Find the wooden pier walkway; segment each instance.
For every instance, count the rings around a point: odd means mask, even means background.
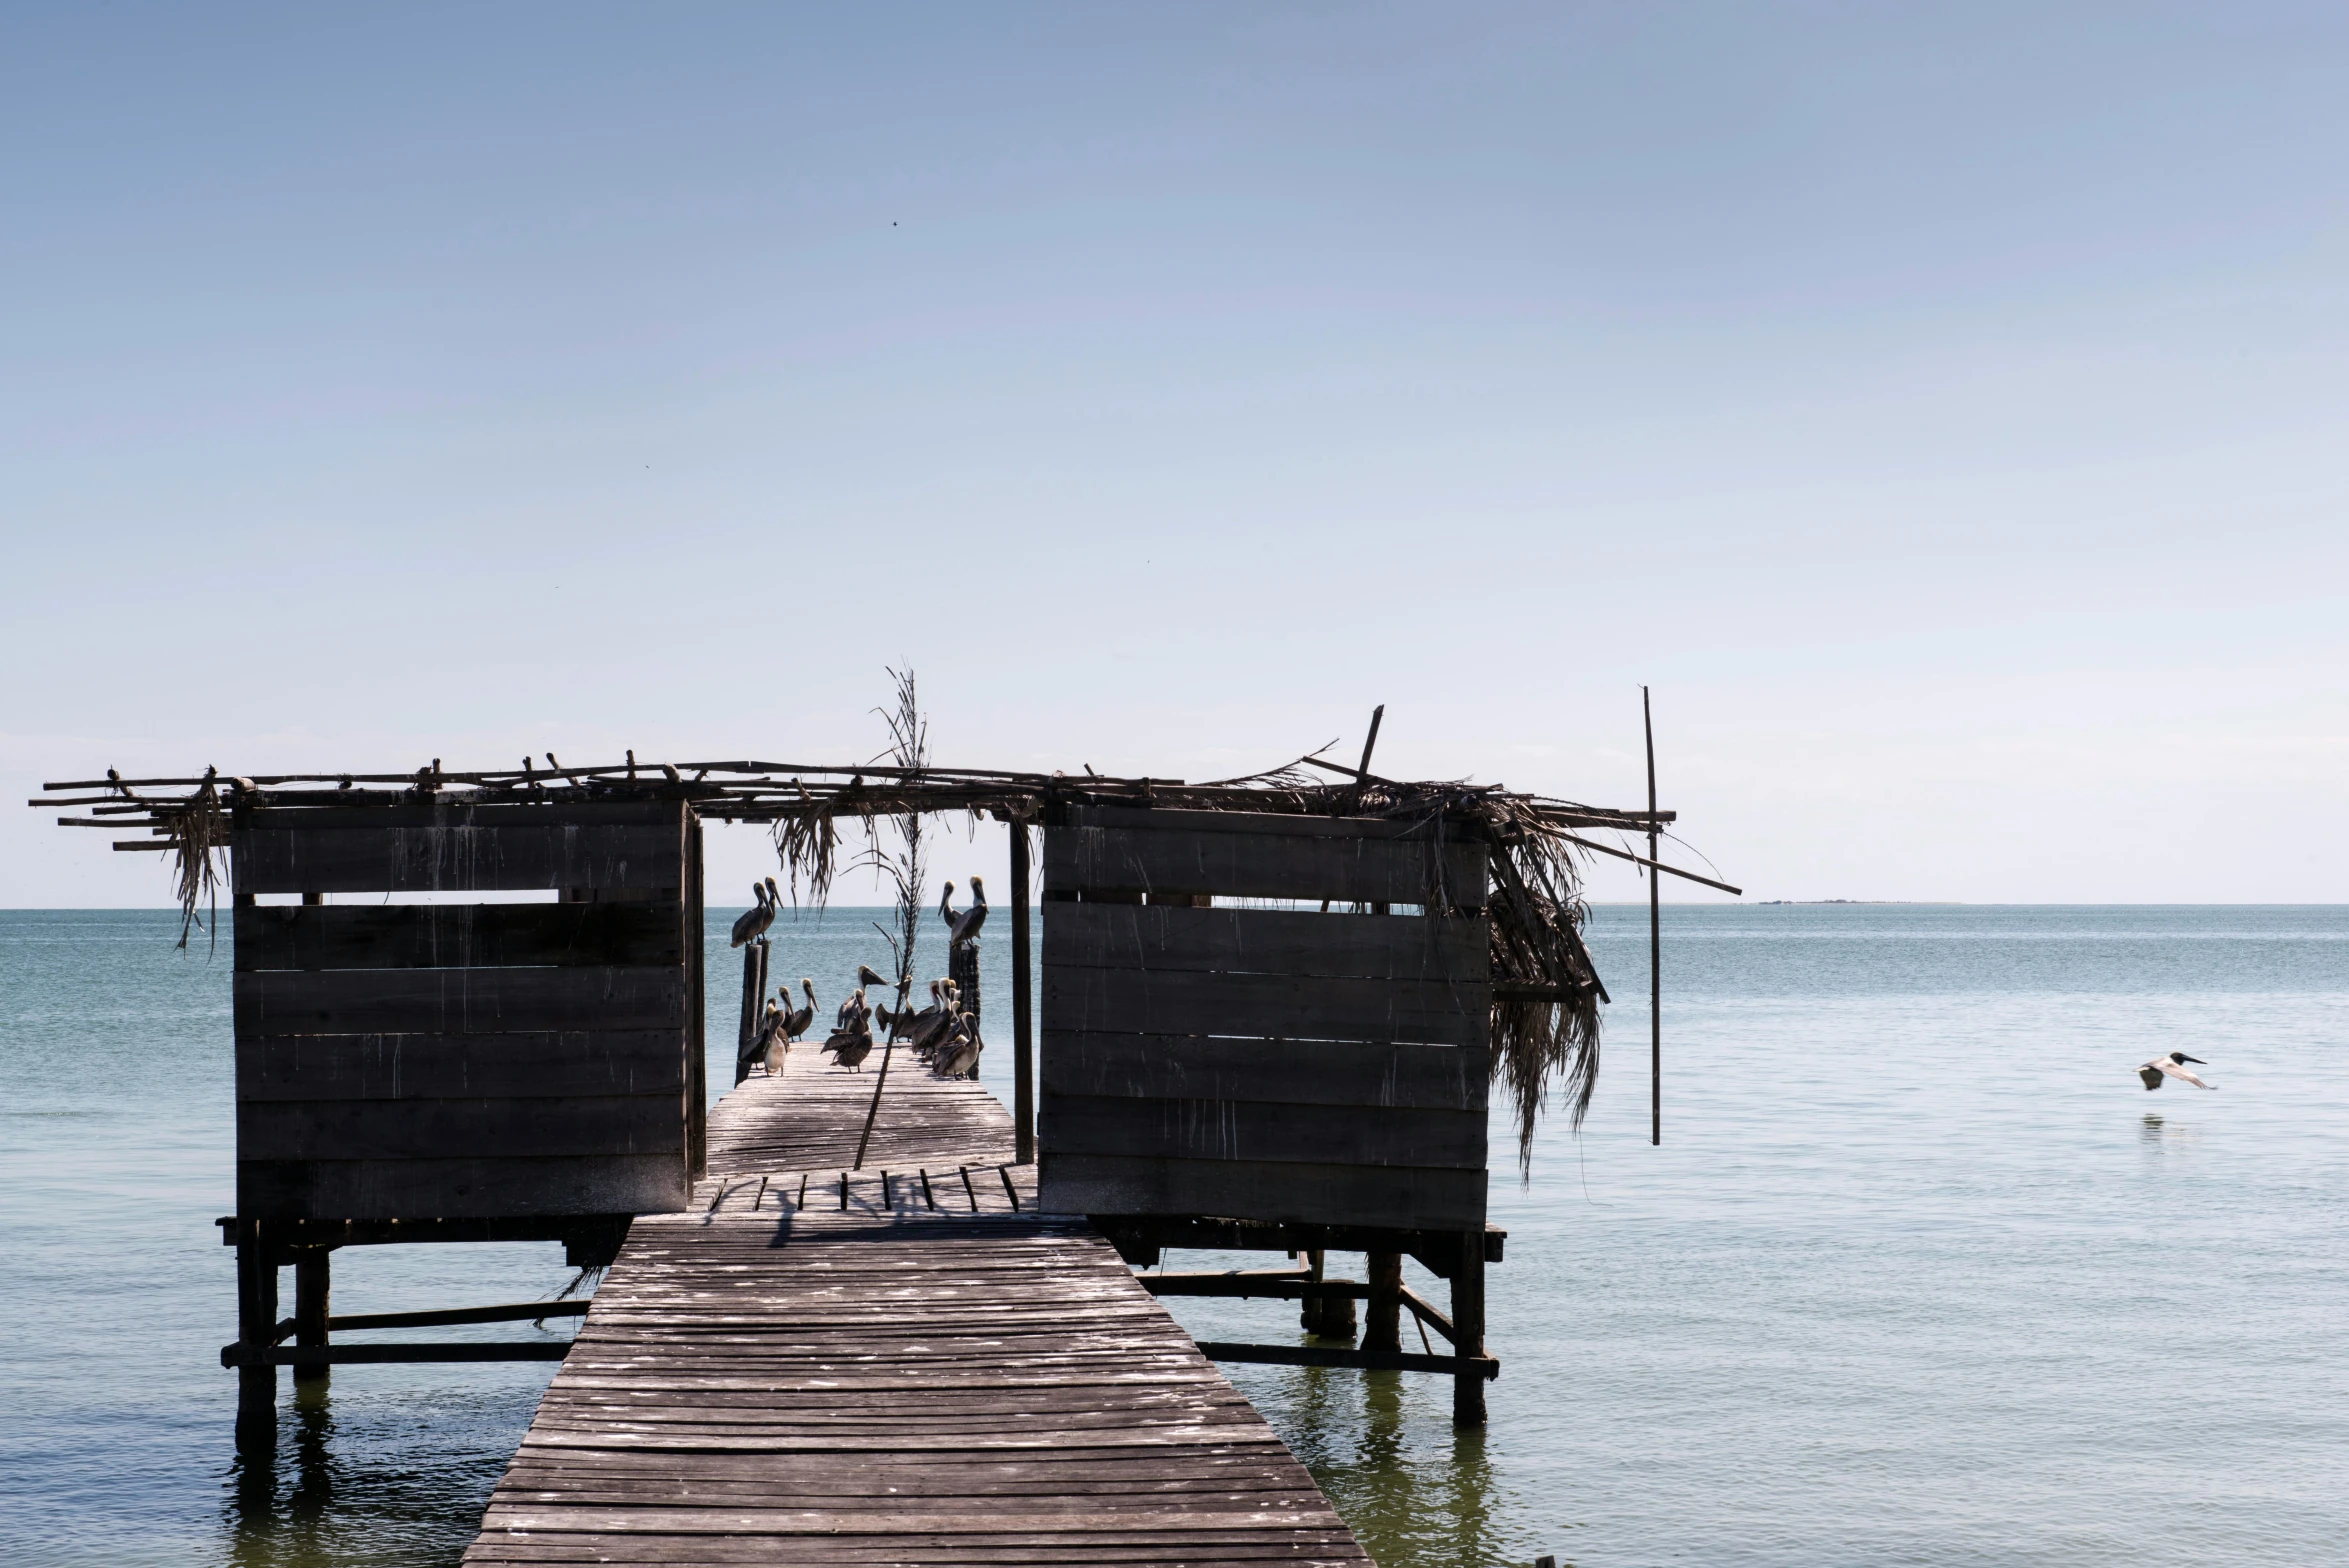
[[[1035,1214],[1033,1168],[1011,1166],[1011,1119],[977,1083],[934,1079],[902,1057],[893,1069],[864,1168],[847,1176],[874,1078],[830,1068],[804,1044],[780,1078],[752,1077],[710,1113],[709,1170],[687,1213],[638,1218],[492,1502],[466,1563],[945,1565],[1369,1563],[1300,1463],[1082,1219]]]

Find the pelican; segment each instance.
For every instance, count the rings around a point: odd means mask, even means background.
[[[860,986],[852,991],[836,1013],[835,1031],[848,1028],[861,1017],[869,1017],[871,1010],[866,1003],[864,989]]]
[[[970,890],[973,901],[972,907],[956,918],[951,918],[950,948],[959,948],[967,945],[976,939],[987,917],[988,908],[981,878],[974,874],[970,880]]]
[[[914,1037],[913,1046],[918,1055],[928,1059],[940,1048],[960,1014],[958,989],[951,978],[932,982],[932,990],[935,1001],[931,1009],[926,1010],[927,1021],[918,1028]]]
[[[2184,1064],[2209,1065],[2203,1061],[2180,1052],[2173,1052],[2166,1056],[2155,1058],[2142,1065],[2137,1072],[2148,1091],[2160,1089],[2165,1077],[2176,1079],[2199,1088],[2215,1090],[2217,1086],[2207,1083],[2187,1068]]]
[[[786,1015],[776,1001],[770,999],[766,1004],[759,1029],[743,1052],[738,1065],[757,1063],[768,1073],[779,1072],[786,1043],[783,1030]]]
[[[779,893],[773,878],[769,876],[762,882],[753,882],[755,906],[737,919],[732,928],[731,946],[740,947],[764,934],[771,925],[780,902]]]
[[[890,983],[886,977],[873,970],[870,965],[860,964],[856,983],[861,987],[886,989]]]
[[[790,1043],[804,1035],[811,1024],[816,1007],[816,999],[811,979],[803,977],[802,986],[808,1004],[787,1013],[784,1024],[786,1050]]]
[[[983,1042],[979,1034],[976,1017],[964,1012],[956,1016],[951,1032],[939,1045],[933,1071],[950,1078],[968,1077],[975,1067],[983,1050]]]
[[[860,1063],[872,1052],[874,1041],[868,1018],[860,1014],[849,1026],[834,1031],[822,1049],[834,1055],[837,1062],[853,1071],[860,1070]]]

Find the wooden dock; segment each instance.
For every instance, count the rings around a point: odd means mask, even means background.
[[[1082,1219],[1036,1214],[1032,1166],[1011,1166],[1012,1120],[977,1083],[934,1079],[900,1053],[862,1169],[848,1174],[875,1080],[832,1068],[803,1043],[781,1077],[752,1077],[709,1115],[709,1171],[684,1214],[638,1217],[490,1506],[466,1563],[946,1565],[1369,1563],[1369,1558],[1283,1443]]]

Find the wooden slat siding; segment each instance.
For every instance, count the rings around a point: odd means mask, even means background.
[[[1104,1097],[1046,1094],[1041,1113],[1047,1146],[1057,1155],[1099,1155],[1385,1167],[1434,1167],[1483,1173],[1487,1157],[1485,1112],[1266,1102],[1252,1100]]]
[[[688,981],[681,965],[610,968],[343,970],[240,973],[233,980],[236,1037],[249,1040],[271,1035],[401,1033],[484,1034],[506,1032],[685,1029]]]
[[[233,878],[237,893],[615,889],[676,889],[683,886],[684,807],[652,803],[618,816],[593,816],[593,808],[512,806],[388,809],[382,817],[360,808],[311,812],[255,810],[241,815],[231,831]]]
[[[313,1160],[421,1160],[475,1149],[515,1157],[675,1154],[683,1162],[685,1132],[673,1092],[651,1095],[526,1099],[504,1098],[324,1100],[244,1100],[236,1106],[237,1146],[240,1161]]]
[[[238,1161],[237,1202],[239,1216],[265,1218],[407,1219],[425,1215],[451,1219],[494,1219],[527,1216],[669,1212],[686,1207],[688,1190],[682,1154],[523,1158],[490,1156],[397,1160]]]
[[[1156,1034],[1098,1034],[1055,1029],[1044,1035],[1042,1084],[1046,1094],[1243,1100],[1308,1105],[1365,1106],[1485,1112],[1488,1101],[1488,1056],[1482,1050],[1421,1044],[1254,1040]]]
[[[898,1210],[878,1210],[880,1172],[858,1172],[855,1206],[840,1213],[833,1189],[811,1188],[804,1209],[787,1202],[796,1185],[702,1183],[687,1214],[638,1219],[490,1505],[466,1563],[792,1563],[949,1568],[988,1564],[1368,1564],[1305,1470],[1082,1221],[1011,1212],[989,1166],[981,1215],[934,1213],[907,1203],[909,1166],[897,1165]],[[832,1070],[803,1048],[778,1079],[756,1074],[723,1099],[709,1120],[713,1170],[753,1150],[853,1147],[873,1077]],[[894,1069],[876,1131],[943,1146],[946,1173],[1009,1151],[1010,1119],[975,1082],[903,1078],[917,1093],[900,1105]],[[956,1127],[980,1142],[953,1145]]]
[[[543,904],[434,905],[240,906],[236,909],[234,957],[236,971],[467,967],[683,965],[683,910],[679,901]]]
[[[1225,1160],[1161,1159],[1091,1154],[1060,1155],[1047,1144],[1040,1158],[1039,1200],[1046,1211],[1105,1215],[1205,1215],[1314,1224],[1352,1224],[1401,1228],[1473,1228],[1485,1222],[1486,1171]]]
[[[1364,831],[1318,832],[1325,827],[1354,828],[1360,819],[1304,819],[1252,813],[1118,813],[1116,826],[1104,823],[1101,809],[1074,808],[1068,826],[1049,829],[1045,835],[1044,884],[1051,891],[1165,891],[1226,896],[1417,904],[1428,900],[1432,856],[1441,853],[1445,866],[1445,893],[1454,907],[1481,908],[1487,899],[1483,846],[1397,837],[1387,823],[1363,824]],[[1242,819],[1209,827],[1172,825],[1174,819],[1204,815]],[[1293,831],[1299,821],[1314,821],[1316,832]]]
[[[1466,980],[1482,983],[1489,977],[1489,935],[1483,920],[1303,912],[1056,902],[1047,906],[1044,960],[1046,964],[1176,971],[1225,972],[1397,981]]]
[[[1043,1008],[1057,1029],[1105,1033],[1154,1033],[1381,1042],[1398,1041],[1481,1048],[1489,1030],[1490,992],[1482,983],[1429,981],[1372,981],[1296,976],[1078,967],[1047,962],[1042,971]]]
[[[680,1036],[674,1031],[593,1031],[472,1034],[271,1035],[237,1043],[237,1097],[242,1101],[365,1100],[507,1097],[528,1100],[589,1096],[683,1093],[689,1073]]]

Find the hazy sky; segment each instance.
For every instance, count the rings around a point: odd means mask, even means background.
[[[834,760],[872,755],[890,662],[920,672],[941,761],[1224,776],[1346,738],[1384,701],[1383,770],[1484,778],[1614,804],[1638,795],[1639,684],[1655,686],[1665,798],[1724,872],[1762,898],[2340,901],[2349,888],[2349,13],[2336,6],[892,6],[0,9],[0,788],[99,771],[507,765],[529,752]],[[0,905],[164,903],[159,867],[10,803],[0,814]],[[740,829],[716,849],[717,888],[748,875],[760,843]]]

